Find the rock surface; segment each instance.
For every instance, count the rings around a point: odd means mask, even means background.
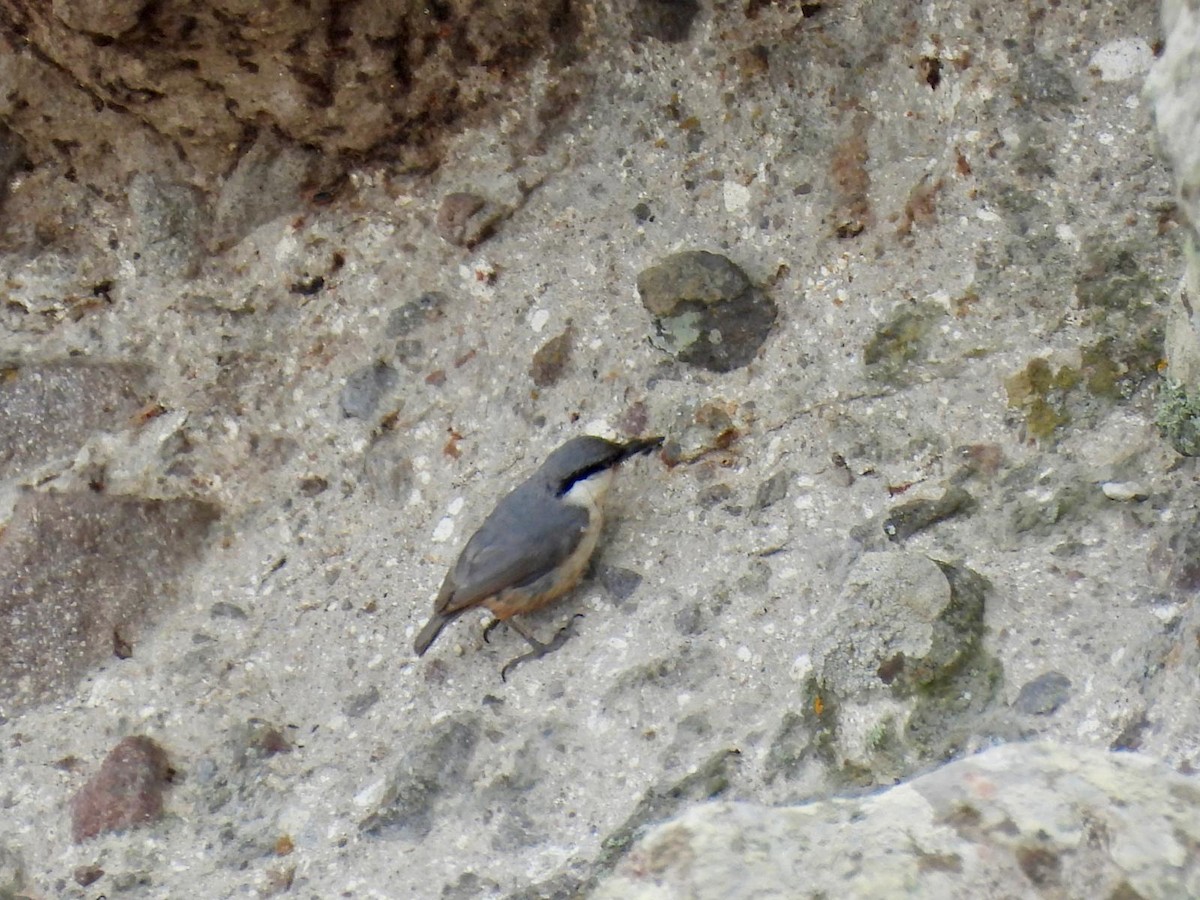
[[[211,505],[187,500],[164,502],[89,493],[27,494],[18,503],[6,528],[0,534],[0,717],[37,702],[52,699],[71,689],[88,670],[114,657],[131,656],[130,642],[142,636],[177,599],[177,579],[198,555],[217,512]]]
[[[825,801],[786,809],[731,803],[701,805],[646,835],[593,895],[596,900],[634,900],[774,898],[827,896],[952,898],[957,897],[1186,897],[1200,892],[1200,866],[1190,849],[1200,837],[1200,799],[1195,781],[1153,761],[1135,755],[1076,750],[1043,743],[1002,746],[962,760],[874,797]]]
[[[38,465],[78,450],[86,438],[98,429],[123,430],[138,411],[148,403],[147,372],[144,367],[121,363],[94,363],[66,360],[29,366],[15,366],[0,373],[0,477],[19,478],[26,476]]]
[[[812,643],[811,709],[812,745],[849,783],[890,783],[932,760],[946,758],[969,734],[995,725],[980,726],[979,720],[994,703],[1002,675],[996,662],[982,649],[988,583],[975,572],[915,554],[896,552],[866,552],[847,574],[839,597],[829,606],[827,618],[815,626]]]
[[[0,893],[73,898],[214,896],[571,898],[591,893],[649,828],[710,799],[778,808],[857,796],[1005,742],[1047,741],[1046,758],[1129,750],[1163,765],[1117,761],[1182,796],[1199,760],[1197,569],[1196,409],[1186,347],[1196,285],[1180,290],[1195,212],[1191,183],[1195,3],[1171,3],[1161,29],[1151,5],[956,2],[522,5],[221,3],[0,3],[0,266],[0,542],[5,603],[48,612],[20,659],[45,692],[5,706],[0,733]],[[625,463],[608,496],[608,522],[592,571],[577,591],[527,620],[537,635],[574,623],[571,641],[499,679],[521,639],[468,615],[419,661],[408,652],[448,566],[496,500],[569,436],[664,434],[663,455]],[[112,748],[133,733],[169,748],[175,778],[159,822],[74,843],[67,804]],[[722,260],[749,331],[702,328],[704,361],[665,345],[640,292],[638,274],[698,249]],[[1005,877],[1111,882],[1104,842],[1053,858],[1034,844],[1003,857]],[[954,890],[977,871],[934,845],[917,874]],[[446,198],[467,192],[486,202],[462,221],[438,221]],[[63,647],[75,638],[96,652],[62,673]],[[684,327],[710,304],[683,298]]]
[[[548,58],[571,59],[588,23],[568,7],[556,2],[484,3],[442,2],[431,12],[422,4],[236,3],[56,2],[50,4],[0,3],[0,32],[8,59],[4,72],[9,89],[0,111],[37,151],[38,162],[47,159],[53,142],[59,156],[78,168],[105,167],[102,157],[129,146],[129,132],[163,150],[174,147],[203,177],[221,176],[256,134],[274,132],[325,154],[364,153],[391,141],[394,150],[407,147],[413,161],[430,162],[429,144],[443,133],[443,127],[498,98],[510,97],[524,70]],[[103,143],[87,147],[81,140],[79,119],[97,103],[107,114],[87,125]]]
[[[1166,42],[1148,80],[1148,93],[1153,99],[1156,122],[1163,149],[1174,171],[1180,210],[1188,232],[1185,242],[1185,270],[1167,319],[1166,348],[1169,368],[1159,412],[1159,425],[1176,450],[1190,456],[1200,455],[1200,386],[1200,318],[1195,301],[1200,295],[1200,125],[1200,10],[1185,0],[1162,0],[1162,21]]]

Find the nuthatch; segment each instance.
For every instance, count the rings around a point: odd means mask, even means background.
[[[414,650],[421,657],[448,623],[471,607],[487,607],[499,621],[505,621],[531,645],[533,651],[507,664],[504,673],[524,659],[543,655],[561,645],[569,635],[569,626],[547,645],[537,640],[510,617],[539,609],[568,593],[580,580],[597,545],[603,522],[602,504],[617,465],[630,456],[647,452],[663,444],[663,437],[636,439],[623,444],[592,436],[575,437],[553,451],[527,480],[503,497],[473,535],[446,576],[435,602],[433,615],[415,639]]]

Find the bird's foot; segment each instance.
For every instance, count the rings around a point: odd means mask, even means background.
[[[494,618],[484,626],[483,633],[483,638],[486,643],[490,643],[490,635],[493,630],[502,623],[502,619]]]
[[[542,657],[561,648],[571,636],[575,635],[575,620],[584,617],[582,613],[576,613],[557,633],[550,641],[545,643],[538,641],[523,629],[516,627],[515,623],[510,622],[514,627],[531,646],[532,650],[509,661],[501,670],[502,681],[507,681],[507,674],[523,662]]]

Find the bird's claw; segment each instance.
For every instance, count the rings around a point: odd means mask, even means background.
[[[575,635],[575,620],[585,616],[581,613],[576,613],[557,633],[549,642],[544,643],[538,642],[525,635],[526,639],[534,648],[530,651],[511,660],[502,668],[501,673],[502,681],[506,682],[508,674],[520,664],[528,660],[540,658],[561,648],[571,636]]]

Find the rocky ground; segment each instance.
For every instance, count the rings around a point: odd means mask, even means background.
[[[586,10],[530,3],[476,16],[451,2],[405,18],[364,4],[321,31],[301,11],[249,14],[233,3],[199,3],[192,23],[170,4],[119,3],[0,5],[0,71],[14,88],[0,106],[0,253],[0,897],[436,897],[917,896],[1176,897],[1200,894],[1197,809],[1200,540],[1191,294],[1180,288],[1191,254],[1195,167],[1194,8],[1144,3],[638,3]],[[483,641],[483,615],[460,618],[419,661],[410,649],[448,566],[493,503],[570,435],[665,435],[664,452],[622,466],[599,554],[581,589],[528,621],[543,636],[583,612],[562,649],[499,678],[524,642],[503,627]]]

